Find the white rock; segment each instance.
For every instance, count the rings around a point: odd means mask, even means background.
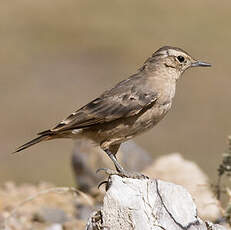
[[[103,229],[118,230],[165,230],[212,230],[224,230],[224,227],[204,222],[197,216],[197,209],[190,194],[181,186],[159,180],[122,178],[118,176],[112,176],[110,180],[111,184],[104,198],[104,203],[101,211],[97,213],[97,217],[91,217],[88,222],[87,229],[98,229],[93,226],[102,227]]]

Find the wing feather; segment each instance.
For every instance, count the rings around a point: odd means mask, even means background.
[[[118,84],[113,88],[105,92],[99,97],[89,103],[69,116],[52,129],[51,130],[52,132],[56,132],[88,127],[106,122],[110,122],[122,118],[124,118],[138,114],[140,111],[156,101],[157,97],[157,93],[149,90],[148,91],[148,87],[141,87],[140,82],[142,78],[138,76],[134,76]]]

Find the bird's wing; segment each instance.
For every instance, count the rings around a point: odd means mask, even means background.
[[[141,110],[145,108],[155,102],[157,98],[157,94],[154,92],[146,89],[140,85],[140,78],[130,78],[124,81],[123,81],[118,84],[112,89],[105,92],[99,97],[89,103],[69,116],[52,129],[49,131],[56,132],[84,128],[103,123],[113,121],[120,118],[124,118],[138,114]]]

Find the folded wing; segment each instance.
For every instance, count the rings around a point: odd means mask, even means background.
[[[68,130],[84,128],[96,125],[102,123],[106,122],[110,122],[122,118],[124,118],[138,114],[142,110],[156,101],[158,95],[154,92],[149,91],[139,83],[142,79],[138,76],[135,76],[119,83],[112,89],[105,92],[99,97],[89,103],[69,116],[52,129],[49,131],[54,132],[60,132]]]

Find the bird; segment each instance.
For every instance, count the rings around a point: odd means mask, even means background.
[[[125,80],[121,81],[112,88],[104,92],[98,97],[79,109],[72,113],[65,119],[52,128],[39,133],[38,137],[17,148],[14,153],[19,152],[31,146],[40,142],[61,138],[84,139],[88,139],[101,148],[110,158],[113,162],[116,169],[115,171],[108,169],[108,174],[117,173],[129,177],[135,175],[125,170],[116,158],[116,154],[121,144],[150,129],[163,119],[171,108],[175,94],[176,84],[178,80],[186,70],[192,67],[210,67],[211,64],[195,59],[185,51],[180,48],[169,46],[163,46],[156,51],[148,58],[137,72]]]

